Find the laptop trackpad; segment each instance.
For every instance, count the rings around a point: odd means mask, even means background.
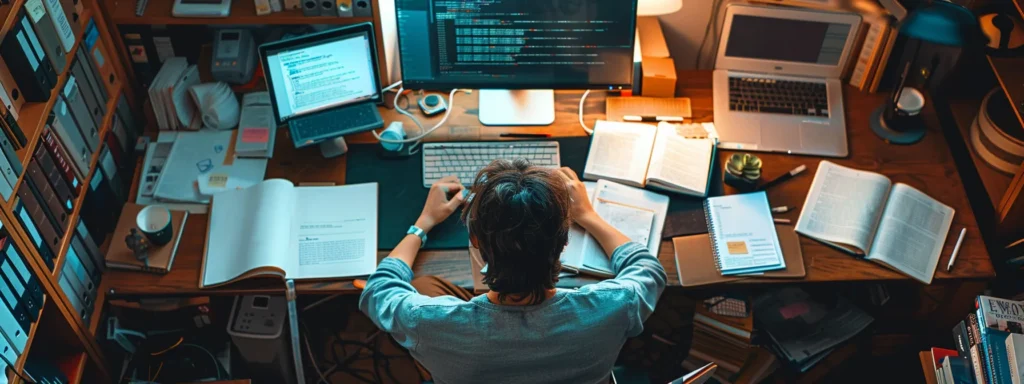
[[[835,128],[828,124],[824,123],[802,122],[800,126],[800,135],[803,149],[810,151],[836,151],[839,144],[840,138]]]
[[[781,119],[761,122],[760,139],[761,149],[772,151],[778,151],[798,148],[800,142],[798,121],[785,121]]]

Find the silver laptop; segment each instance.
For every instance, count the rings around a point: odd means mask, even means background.
[[[747,5],[730,5],[727,11],[714,72],[714,119],[721,141],[720,148],[840,157],[848,156],[847,138],[840,76],[850,58],[861,20],[858,14]]]

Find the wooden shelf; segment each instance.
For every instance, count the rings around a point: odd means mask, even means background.
[[[1021,17],[1024,17],[1024,0],[1012,0],[1021,15]]]
[[[981,100],[956,100],[949,102],[951,112],[960,133],[967,147],[974,166],[977,170],[990,203],[993,208],[997,207],[1010,184],[1012,177],[992,167],[983,161],[976,152],[971,142],[970,135],[970,128],[981,106]]]
[[[20,9],[24,3],[24,0],[15,0],[8,4],[0,6],[0,20],[4,21],[2,25],[0,25],[0,41],[3,38],[14,23],[14,18],[17,14],[16,10]]]
[[[90,19],[90,12],[87,8],[83,13],[81,20],[82,30],[82,35],[77,36],[76,41],[70,53],[66,54],[67,63],[58,76],[57,84],[52,91],[48,101],[44,103],[27,103],[22,107],[18,121],[28,140],[27,146],[15,151],[23,166],[27,166],[33,154],[49,115],[67,80],[70,72],[70,67],[75,60],[75,56],[78,49],[82,44],[84,36],[85,27]],[[24,171],[20,176],[18,183],[13,187],[16,192],[26,175]],[[5,202],[8,208],[12,208],[15,199],[13,198]]]
[[[923,376],[926,384],[936,384],[937,379],[935,375],[935,371],[932,369],[932,365],[931,361],[932,357],[930,351],[923,351],[919,353],[919,358],[922,368],[923,372]]]
[[[68,218],[69,228],[65,228],[65,233],[55,259],[52,273],[54,277],[59,277],[67,252],[71,245],[72,234],[74,231],[73,227],[77,222],[81,209],[84,204],[84,200],[87,195],[84,190],[76,199],[73,210]],[[107,112],[100,128],[99,135],[101,139],[105,137],[112,127],[114,117],[116,114],[116,106],[120,97],[122,88],[118,88],[107,102]],[[94,150],[90,162],[90,167],[86,176],[81,181],[83,185],[88,185],[91,179],[95,175],[98,168],[99,156],[102,151],[98,148]]]
[[[1024,58],[1000,58],[988,56],[988,61],[1000,84],[1021,124],[1024,125]],[[1024,2],[1024,0],[1016,0],[1019,2]]]
[[[149,0],[144,15],[140,17],[135,15],[137,0],[104,0],[104,7],[108,14],[110,21],[115,24],[141,24],[150,25],[154,24],[173,25],[241,25],[264,24],[287,25],[330,24],[345,25],[363,22],[372,21],[371,17],[345,17],[321,16],[309,17],[303,16],[301,10],[288,10],[263,16],[256,15],[254,0],[232,0],[230,16],[225,18],[188,18],[171,16],[174,0]]]

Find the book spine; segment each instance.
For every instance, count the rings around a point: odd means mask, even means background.
[[[716,241],[715,230],[712,218],[711,211],[710,201],[705,198],[704,207],[706,222],[712,247],[711,248],[716,268],[720,272],[722,271],[720,255],[718,251],[718,245]]]
[[[1014,346],[1012,337],[1007,337],[1005,343],[1008,365],[1009,365],[1010,377],[1012,384],[1021,384],[1021,381],[1019,375],[1020,374],[1017,365],[1017,353]]]
[[[1004,383],[1000,374],[1001,371],[999,361],[992,341],[996,339],[992,334],[997,332],[984,324],[987,324],[980,297],[976,299],[976,307],[980,341],[980,346],[979,350],[984,353],[983,359],[985,362],[987,378],[989,384],[1000,384]]]
[[[975,313],[971,313],[966,320],[968,338],[970,355],[975,378],[977,384],[987,384],[986,370],[980,352],[980,338],[977,318]]]
[[[959,356],[963,357],[966,363],[968,368],[972,374],[974,372],[972,359],[970,357],[970,345],[969,336],[967,330],[966,320],[959,322],[959,324],[953,328],[954,339],[954,343]]]

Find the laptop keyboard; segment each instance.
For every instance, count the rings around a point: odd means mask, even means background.
[[[729,102],[731,111],[755,112],[810,116],[829,117],[826,85],[825,83],[738,77],[729,77]]]
[[[460,143],[450,142],[428,143],[423,145],[422,154],[424,162],[423,169],[423,186],[429,187],[441,178],[450,175],[454,175],[467,185],[473,182],[479,170],[489,164],[496,159],[515,160],[520,158],[528,160],[532,165],[545,168],[560,168],[560,154],[558,141],[503,141],[501,142],[476,142]]]
[[[320,113],[302,117],[292,120],[289,124],[292,134],[298,137],[296,141],[314,140],[328,136],[335,136],[343,134],[353,133],[382,126],[383,122],[373,103],[367,103],[358,105],[335,109],[327,113]]]

